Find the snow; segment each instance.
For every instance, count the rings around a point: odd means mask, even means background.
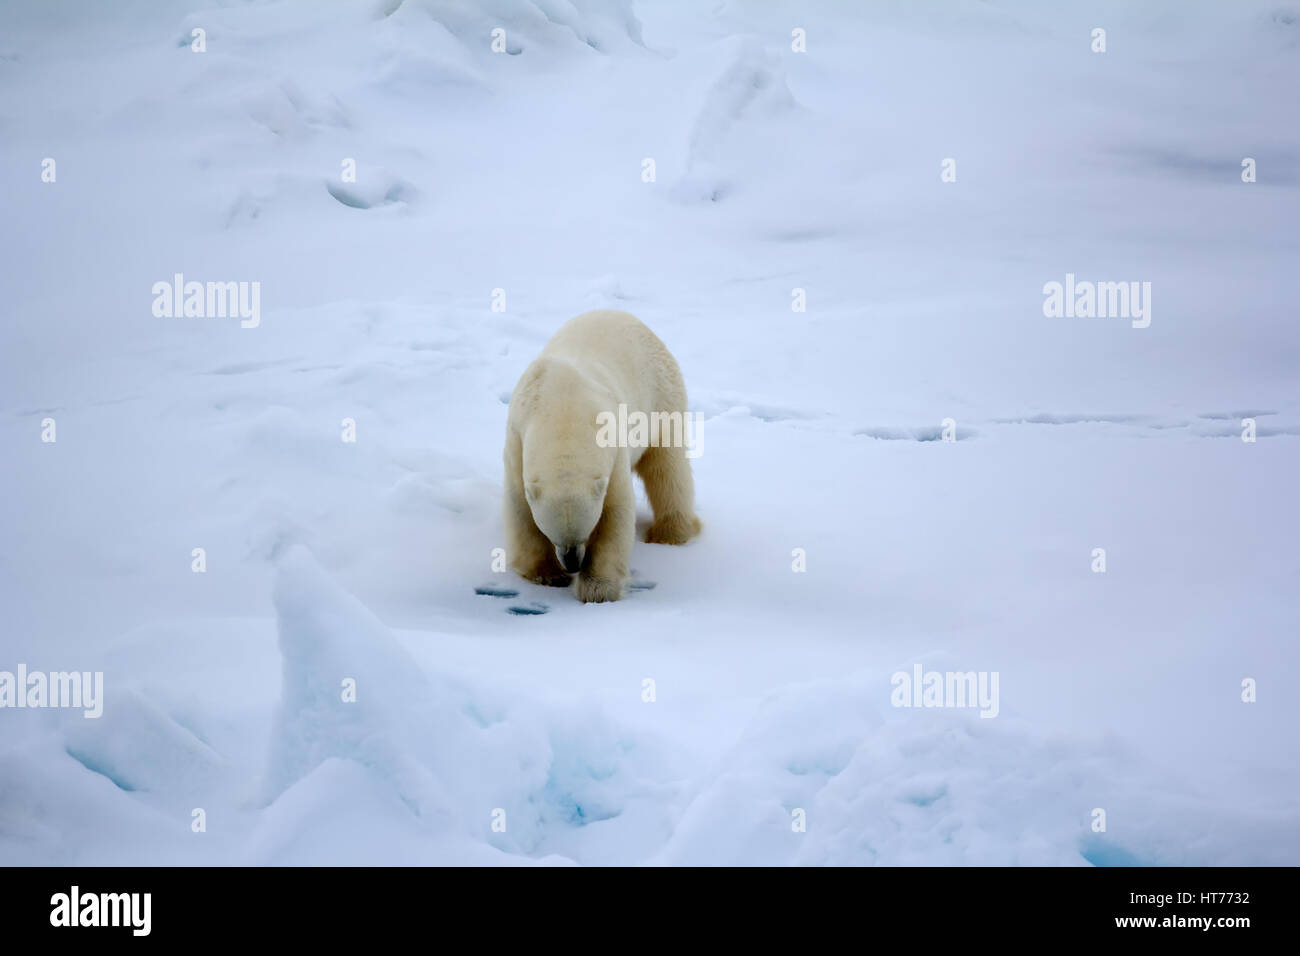
[[[0,709],[0,862],[8,864],[1300,864],[1295,474],[1300,452],[1292,275],[1298,249],[1300,8],[1275,2],[773,4],[522,0],[75,4],[31,1],[0,10],[0,169],[6,189],[1,346],[0,669],[103,671],[105,711]],[[695,479],[705,533],[685,549],[636,544],[636,589],[615,605],[589,605],[496,571],[505,406],[518,375],[563,320],[590,307],[622,307],[644,319],[677,355],[704,426]],[[1079,279],[1152,282],[1152,322],[1044,317],[1043,284]],[[151,286],[179,274],[198,282],[260,282],[261,321],[153,316]],[[999,710],[892,707],[892,674],[924,670],[999,674]],[[1258,183],[1240,181],[1245,156],[1258,160]],[[1257,419],[1257,442],[1241,442],[1241,418]]]

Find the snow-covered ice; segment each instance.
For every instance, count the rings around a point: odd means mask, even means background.
[[[0,274],[0,669],[103,671],[104,716],[68,709],[0,709],[0,864],[1233,864],[1300,863],[1299,529],[1300,339],[1293,286],[1300,249],[1300,6],[1277,0],[834,2],[555,0],[387,0],[74,4],[23,0],[0,8],[0,156],[5,228]],[[589,605],[496,571],[505,406],[517,376],[564,319],[593,306],[628,309],[657,331],[678,358],[704,428],[695,474],[704,534],[685,548],[635,545],[636,588],[617,604]],[[1044,316],[1044,283],[1081,280],[1151,282],[1151,323]],[[152,287],[178,274],[199,282],[259,282],[261,320],[154,316]],[[892,675],[923,670],[998,674],[997,717],[973,709],[893,707]]]

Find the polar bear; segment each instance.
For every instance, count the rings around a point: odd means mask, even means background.
[[[504,521],[509,565],[525,578],[544,585],[567,586],[576,573],[578,598],[584,602],[616,601],[621,595],[635,538],[635,499],[631,472],[640,475],[655,516],[646,538],[651,543],[684,544],[700,531],[701,524],[694,511],[694,489],[685,431],[688,420],[685,386],[678,365],[660,339],[630,313],[612,310],[595,310],[575,317],[558,330],[537,358],[522,375],[511,396],[504,449],[505,479]],[[635,413],[662,424],[678,423],[676,436],[632,431],[628,440],[613,440],[612,419],[635,418]]]

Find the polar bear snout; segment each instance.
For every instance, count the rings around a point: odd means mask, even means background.
[[[557,546],[555,550],[557,557],[565,571],[569,573],[577,573],[581,568],[585,552],[585,545],[581,544],[575,546]]]

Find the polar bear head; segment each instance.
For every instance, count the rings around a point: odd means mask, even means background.
[[[536,525],[555,547],[556,556],[565,571],[575,574],[581,569],[589,540],[602,514],[611,473],[615,462],[616,450],[597,445],[594,418],[591,429],[533,427],[528,429],[523,442],[523,482],[526,499]]]

